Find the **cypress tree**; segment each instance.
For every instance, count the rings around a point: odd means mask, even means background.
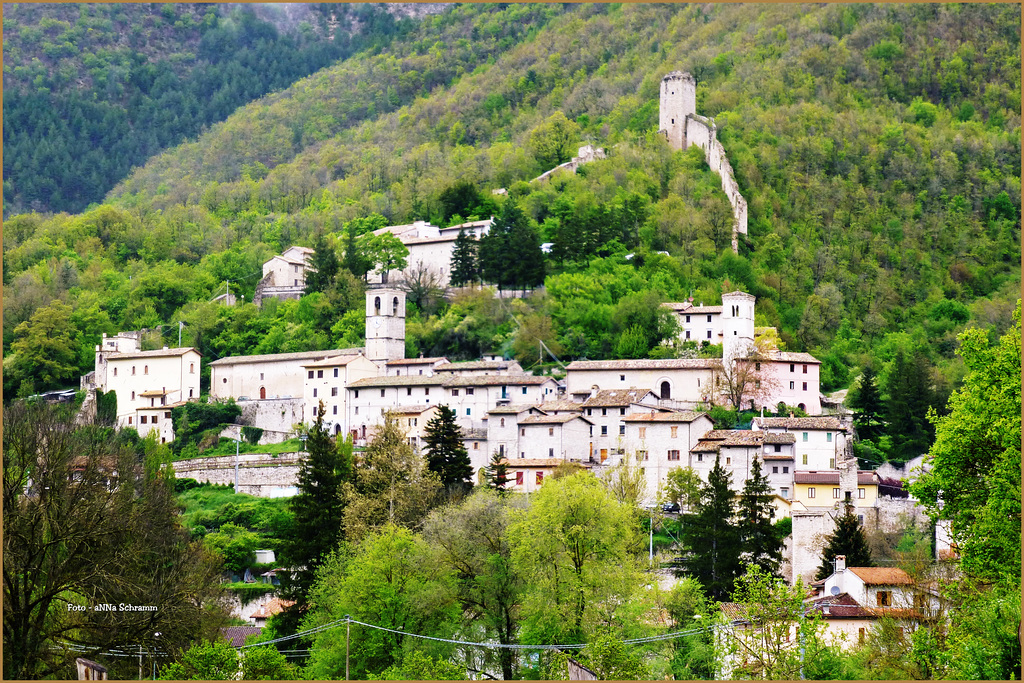
[[[291,499],[290,506],[294,516],[294,526],[291,540],[286,549],[291,566],[303,568],[286,576],[282,592],[296,603],[286,623],[297,625],[299,615],[305,606],[306,595],[313,583],[316,571],[323,558],[337,547],[342,538],[342,519],[344,510],[341,483],[352,478],[352,446],[349,438],[339,447],[323,424],[324,402],[320,401],[315,421],[308,434],[306,445],[308,454],[300,460],[297,485],[298,494]]]
[[[747,563],[756,565],[769,575],[778,576],[779,568],[782,562],[783,540],[773,523],[775,509],[772,503],[774,491],[762,469],[760,459],[755,455],[751,468],[751,476],[745,482],[740,503],[738,525],[744,552],[744,558]]]
[[[465,491],[472,487],[472,478],[473,472],[468,453],[463,442],[461,429],[456,422],[456,412],[443,404],[435,416],[427,423],[424,436],[425,449],[427,454],[427,468],[437,474],[445,488],[449,490],[457,489]]]
[[[310,257],[310,269],[306,271],[305,282],[305,294],[326,291],[334,281],[340,266],[337,256],[325,237],[322,231],[316,233],[313,245],[314,252]]]
[[[851,504],[846,504],[844,514],[836,519],[836,528],[829,537],[822,558],[822,562],[815,577],[817,581],[826,578],[834,572],[834,560],[837,555],[846,555],[846,567],[870,567],[874,566],[864,530],[857,517]]]
[[[709,475],[707,483],[701,487],[701,498],[695,514],[687,516],[682,532],[683,542],[689,552],[680,561],[682,570],[702,584],[708,596],[717,600],[725,600],[731,594],[734,582],[740,573],[741,540],[738,528],[734,520],[735,512],[733,500],[734,492],[730,487],[730,474],[721,466],[720,457],[716,457],[716,462]]]
[[[854,422],[859,434],[860,438],[874,441],[881,433],[883,427],[882,416],[884,408],[877,384],[877,375],[872,366],[868,365],[863,370],[861,376],[857,393],[851,402],[851,406],[855,412]]]
[[[502,495],[507,492],[506,486],[508,485],[509,479],[507,471],[507,463],[504,457],[496,450],[492,455],[490,462],[486,469],[487,486]]]
[[[455,241],[451,261],[451,285],[458,286],[477,282],[479,276],[479,270],[477,250],[478,242],[472,234],[467,234],[464,229],[460,229],[458,236]]]

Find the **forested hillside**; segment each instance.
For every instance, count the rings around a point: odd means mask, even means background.
[[[410,21],[398,21],[379,5],[301,5],[289,12],[273,6],[249,7],[213,4],[56,4],[10,3],[4,9],[4,215],[26,210],[79,211],[99,200],[136,165],[227,117],[238,107],[364,48],[383,45],[410,28]]]
[[[444,225],[501,212],[510,201],[522,210],[530,243],[551,242],[544,293],[508,304],[477,291],[445,302],[426,290],[411,296],[407,352],[465,358],[496,348],[536,363],[538,337],[564,359],[677,354],[661,344],[673,331],[656,312],[658,303],[689,297],[715,304],[725,287],[745,289],[758,297],[758,325],[776,326],[787,349],[810,351],[823,360],[824,389],[847,388],[862,368],[873,365],[884,388],[893,373],[914,372],[927,393],[918,411],[941,405],[964,371],[954,352],[957,333],[970,324],[988,329],[993,340],[1009,327],[1020,286],[1020,7],[1015,5],[480,5],[457,5],[424,20],[382,49],[364,51],[243,108],[193,141],[151,159],[115,189],[104,205],[79,216],[26,214],[7,221],[4,244],[5,396],[69,383],[92,362],[91,350],[100,332],[163,325],[172,344],[184,320],[183,343],[197,345],[208,361],[227,355],[348,346],[361,341],[362,284],[344,269],[334,283],[298,302],[225,308],[207,301],[227,286],[250,300],[263,260],[292,244],[312,245],[319,232],[341,258],[349,233],[421,219]],[[678,68],[698,78],[698,113],[713,116],[750,210],[750,231],[734,255],[729,247],[729,205],[699,153],[673,153],[657,133],[659,79]],[[543,184],[527,181],[568,158],[586,141],[608,149],[608,158]],[[523,246],[513,244],[501,258],[518,259]]]

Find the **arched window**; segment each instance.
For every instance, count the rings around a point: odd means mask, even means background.
[[[266,388],[261,386],[259,391],[260,397],[260,399],[266,399]]]
[[[374,305],[375,315],[380,315],[380,313],[381,301],[379,295],[378,297],[375,297],[375,303]]]
[[[135,400],[135,393],[133,390],[131,394],[131,399],[134,400]]]
[[[671,399],[671,389],[669,381],[663,381],[660,388],[661,390],[661,399]]]
[[[144,365],[144,375],[148,375],[148,365]]]
[[[335,423],[334,430],[335,435],[341,434],[340,433],[341,429],[340,424]]]
[[[190,374],[194,374],[194,363],[190,363]]]
[[[500,427],[505,427],[505,418],[501,418],[500,421]]]
[[[799,405],[798,403],[798,408],[802,411],[806,412],[806,407],[804,403],[800,403]]]
[[[134,376],[136,373],[136,367],[134,366],[132,366],[132,375]]]
[[[118,374],[118,369],[115,367],[113,370],[113,376],[115,376],[115,378]]]
[[[398,315],[399,303],[399,299],[396,297],[394,297],[393,302],[393,315],[396,316]]]

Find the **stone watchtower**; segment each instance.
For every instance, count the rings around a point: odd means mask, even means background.
[[[754,319],[755,297],[742,291],[735,291],[722,295],[723,356],[723,363],[730,365],[734,359],[746,357],[754,349]]]
[[[678,71],[673,71],[662,78],[660,94],[659,130],[666,133],[670,146],[675,150],[681,150],[687,148],[686,132],[687,118],[696,114],[696,82],[691,74]]]
[[[376,362],[383,362],[405,358],[405,335],[406,293],[397,287],[379,286],[368,289],[366,293],[366,358]]]

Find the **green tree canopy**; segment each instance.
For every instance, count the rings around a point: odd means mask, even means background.
[[[845,555],[846,567],[872,567],[874,564],[864,530],[851,504],[846,504],[842,515],[835,519],[835,530],[828,536],[822,556],[822,562],[816,574],[815,579],[820,580],[831,576],[835,570],[835,559],[837,555]]]
[[[338,272],[340,264],[332,243],[323,232],[318,231],[313,242],[313,253],[310,257],[309,262],[310,267],[306,269],[305,280],[305,293],[324,292],[331,287]]]
[[[480,276],[480,270],[477,256],[478,242],[472,234],[466,232],[461,228],[454,244],[450,266],[451,272],[451,285],[458,286],[472,284],[478,281]]]
[[[738,514],[738,524],[745,563],[755,565],[768,575],[777,577],[782,561],[784,541],[774,523],[775,507],[773,503],[774,491],[767,477],[763,472],[760,459],[755,455],[751,467],[751,473],[744,485],[741,495]]]

